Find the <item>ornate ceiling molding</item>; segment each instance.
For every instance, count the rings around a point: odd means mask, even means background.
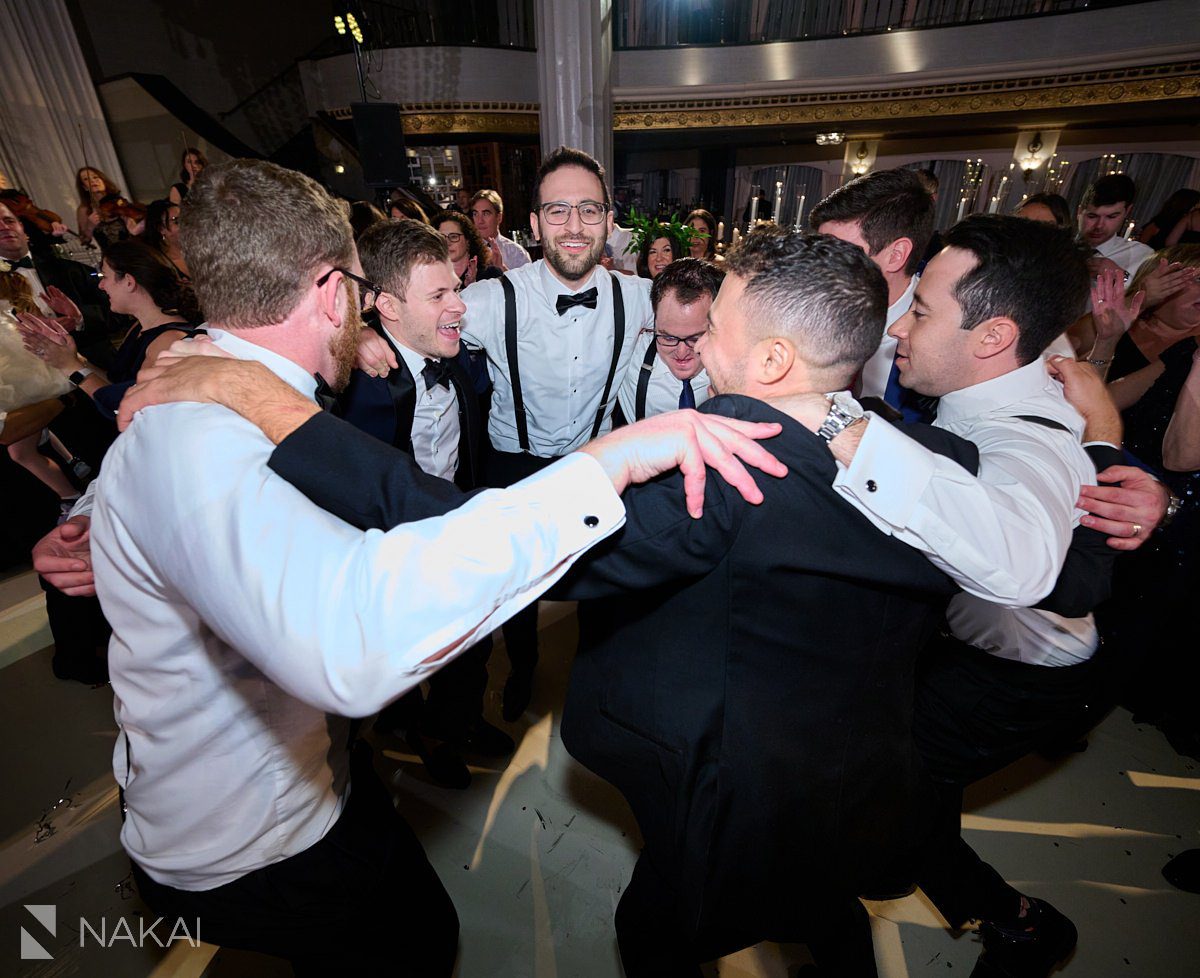
[[[1200,95],[1200,61],[1185,62],[1036,78],[1009,79],[886,90],[627,103],[614,105],[614,131],[824,124],[842,124],[903,118],[989,113],[1196,98]]]
[[[503,102],[448,102],[444,103],[409,103],[400,105],[404,132],[408,135],[466,135],[478,133],[524,135],[537,135],[539,106],[535,103]],[[351,119],[351,110],[346,107],[334,110],[331,114],[340,119]]]

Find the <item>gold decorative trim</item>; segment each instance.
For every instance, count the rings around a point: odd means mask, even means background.
[[[513,135],[537,135],[539,106],[535,103],[507,102],[445,102],[441,103],[407,103],[400,106],[404,132],[409,135],[437,135],[468,134],[485,132]],[[350,107],[333,109],[330,114],[339,119],[351,119]]]
[[[913,117],[958,115],[1193,98],[1200,96],[1200,62],[1190,62],[1091,72],[1045,78],[1008,79],[888,90],[631,103],[619,103],[614,106],[614,131],[636,131],[706,127],[739,127],[845,123]]]

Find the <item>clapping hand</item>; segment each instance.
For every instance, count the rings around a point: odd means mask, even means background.
[[[69,332],[60,324],[60,320],[32,313],[15,313],[22,341],[27,351],[40,359],[49,366],[59,370],[78,369],[79,359],[75,343]]]
[[[1140,313],[1146,293],[1141,290],[1131,297],[1126,296],[1123,271],[1114,269],[1103,269],[1091,288],[1092,314],[1096,330],[1097,342],[1113,344],[1131,327]]]
[[[69,332],[74,332],[83,324],[83,315],[76,303],[55,286],[49,286],[47,290],[40,295],[40,299],[51,309],[60,325]]]

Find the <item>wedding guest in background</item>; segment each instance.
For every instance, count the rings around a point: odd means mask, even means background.
[[[187,147],[182,154],[181,161],[180,180],[171,186],[167,199],[178,206],[185,199],[195,179],[208,164],[207,157],[196,147]]]
[[[530,257],[523,247],[501,233],[504,220],[504,204],[499,192],[489,189],[482,189],[471,196],[470,215],[491,253],[491,263],[502,271],[518,268],[530,263]]]
[[[447,240],[449,248],[449,257],[463,288],[479,280],[497,278],[503,273],[491,263],[490,251],[470,218],[460,211],[444,210],[433,216],[432,224]]]
[[[388,217],[394,220],[406,218],[416,220],[426,224],[431,223],[424,209],[414,200],[401,194],[394,194],[388,203]]]
[[[379,208],[367,201],[360,200],[350,203],[349,212],[350,221],[355,240],[357,241],[367,229],[379,222],[388,220],[388,218]]]
[[[147,207],[145,229],[140,237],[142,241],[162,254],[183,279],[189,278],[187,263],[178,242],[179,206],[165,199],[152,201]]]
[[[698,233],[690,241],[688,252],[689,257],[714,261],[720,260],[716,254],[717,234],[717,223],[713,215],[707,209],[693,209],[687,216],[686,223]]]
[[[1038,193],[1026,198],[1016,210],[1015,215],[1024,218],[1052,224],[1062,228],[1068,228],[1072,224],[1069,205],[1062,196],[1052,193]]]
[[[115,195],[120,197],[121,191],[110,178],[101,171],[93,167],[85,166],[78,170],[76,178],[76,188],[80,197],[76,215],[78,232],[84,244],[90,243],[102,221],[100,209],[100,200]]]
[[[1188,188],[1181,188],[1172,193],[1161,206],[1157,214],[1147,223],[1138,236],[1138,240],[1155,250],[1177,243],[1178,239],[1168,240],[1177,224],[1200,202],[1200,191]]]

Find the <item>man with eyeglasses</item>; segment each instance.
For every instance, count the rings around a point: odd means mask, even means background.
[[[361,274],[348,221],[341,205],[310,178],[263,161],[239,160],[206,168],[191,188],[181,227],[198,297],[209,316],[208,340],[171,368],[167,399],[218,402],[167,404],[129,416],[149,403],[164,361],[142,374],[123,404],[123,433],[110,452],[88,505],[44,542],[58,557],[37,563],[53,584],[83,594],[93,585],[114,628],[109,657],[119,734],[114,750],[114,773],[125,794],[122,836],[141,897],[162,917],[199,918],[207,941],[286,957],[298,975],[391,973],[446,977],[454,971],[459,923],[448,894],[361,748],[349,749],[347,717],[367,716],[420,683],[560,577],[582,552],[621,526],[624,510],[616,493],[680,464],[687,471],[690,513],[701,515],[706,463],[738,483],[753,503],[763,498],[736,456],[782,476],[785,468],[744,436],[771,437],[779,427],[679,413],[612,434],[516,487],[467,497],[448,482],[422,473],[412,459],[318,408],[323,374],[334,391],[345,382],[356,354],[362,298],[381,291]],[[301,493],[292,480],[333,457],[340,461],[333,485]],[[388,473],[370,486],[346,475],[360,459],[383,457]],[[353,490],[371,497],[362,507],[331,513]]]
[[[709,380],[695,346],[706,330],[708,311],[719,290],[724,273],[717,265],[700,259],[684,258],[671,263],[652,283],[651,302],[655,317],[655,331],[640,335],[618,396],[622,418],[630,422],[681,408],[697,407],[709,398]]]
[[[502,279],[475,283],[461,293],[467,308],[462,324],[462,339],[485,350],[494,386],[488,425],[490,447],[485,465],[485,484],[496,487],[510,486],[610,430],[619,387],[628,370],[636,338],[655,324],[647,279],[611,273],[599,265],[613,227],[611,201],[602,166],[588,154],[562,146],[544,159],[533,190],[531,226],[543,249],[543,259],[505,273]],[[505,642],[512,669],[504,690],[503,717],[511,723],[522,715],[530,703],[538,653],[536,606],[517,614],[504,627]],[[381,376],[396,366],[395,356],[377,336],[364,332],[357,366]]]

